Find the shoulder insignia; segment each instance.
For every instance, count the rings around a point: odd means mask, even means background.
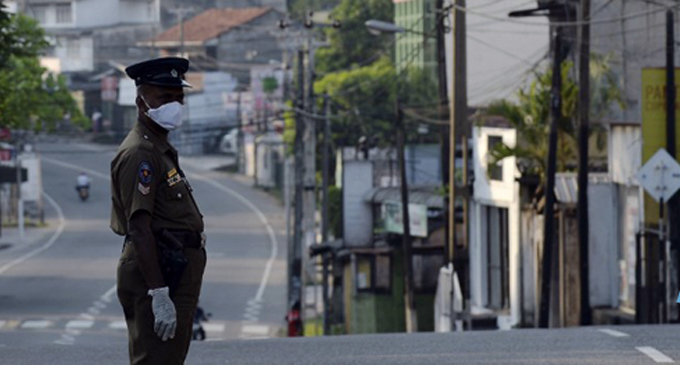
[[[152,174],[153,172],[151,166],[148,162],[144,161],[140,163],[138,171],[139,176],[141,183],[147,185],[151,183],[152,179]]]

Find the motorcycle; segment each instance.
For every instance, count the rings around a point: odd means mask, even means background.
[[[205,321],[207,322],[212,315],[211,313],[205,313],[203,309],[198,305],[194,316],[194,320],[192,326],[192,340],[197,340],[202,341],[206,339],[206,334],[204,329],[201,323]]]
[[[76,189],[81,200],[81,201],[85,201],[88,199],[89,195],[89,187],[87,186],[77,186]]]

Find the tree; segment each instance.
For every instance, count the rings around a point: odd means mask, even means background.
[[[333,141],[336,146],[355,146],[360,137],[365,137],[372,143],[382,146],[392,146],[394,142],[395,107],[398,94],[401,107],[420,106],[436,100],[436,82],[430,73],[417,69],[407,69],[398,74],[389,58],[384,57],[373,64],[351,70],[329,74],[315,83],[315,94],[328,93],[333,102],[339,116],[333,120]],[[418,138],[418,130],[419,121],[407,117],[407,139],[414,140]]]
[[[24,129],[54,129],[60,122],[68,120],[84,127],[88,122],[83,116],[69,92],[64,77],[47,73],[45,68],[40,66],[39,55],[49,45],[46,40],[44,31],[35,20],[20,14],[8,14],[5,10],[4,5],[0,2],[0,37],[2,41],[0,45],[0,93],[0,126],[5,127]]]
[[[543,181],[545,177],[550,111],[552,70],[548,69],[536,74],[536,78],[527,89],[518,91],[518,102],[503,100],[492,103],[482,117],[500,116],[506,119],[517,131],[518,139],[516,145],[512,147],[504,144],[498,144],[490,152],[490,164],[494,164],[507,157],[516,156],[518,165],[523,174],[539,176]],[[557,171],[569,171],[574,169],[577,157],[577,117],[578,85],[569,76],[574,63],[565,62],[562,67],[563,86],[561,91],[562,97],[562,117],[557,126],[558,140]],[[614,105],[624,108],[623,98],[615,75],[609,66],[610,58],[594,55],[591,58],[591,120],[597,120],[605,116]],[[591,136],[596,135],[600,146],[605,143],[602,129],[591,125]]]
[[[368,65],[378,60],[381,55],[379,50],[384,49],[391,44],[392,35],[372,36],[367,29],[364,23],[370,19],[374,19],[392,22],[394,17],[394,6],[391,0],[343,0],[332,12],[333,19],[341,21],[341,28],[329,28],[325,30],[326,39],[330,43],[329,47],[319,49],[316,54],[316,64],[317,72],[322,74],[347,69],[355,65]]]

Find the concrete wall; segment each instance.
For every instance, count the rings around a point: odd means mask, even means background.
[[[364,196],[373,186],[372,175],[373,177],[373,167],[371,161],[359,160],[345,160],[343,168],[343,232],[345,245],[351,247],[367,245],[371,243],[373,222],[372,215],[371,206],[364,201]]]
[[[189,94],[186,99],[188,118],[193,125],[197,125],[218,124],[223,125],[236,124],[236,113],[231,114],[227,112],[227,104],[225,101],[225,94],[234,91],[237,85],[237,81],[230,74],[222,72],[204,72],[203,91],[198,93]]]
[[[608,160],[610,175],[613,182],[624,185],[637,185],[636,175],[641,166],[642,146],[642,142],[641,129],[639,125],[610,125],[608,149],[609,147]]]
[[[154,23],[160,21],[160,0],[144,0],[138,1],[119,1],[119,18],[121,23]]]
[[[603,55],[611,55],[614,59],[610,64],[618,75],[627,100],[627,108],[623,110],[615,110],[608,119],[640,122],[641,118],[641,69],[645,67],[665,67],[665,8],[651,2],[593,0],[591,9],[600,9],[593,17],[593,25],[591,29],[591,52]],[[597,22],[608,19],[618,19],[626,17],[624,21],[614,22]],[[661,0],[656,3],[675,5],[674,1]],[[680,27],[675,26],[675,38],[680,37]],[[674,10],[676,22],[680,15],[677,6]],[[677,60],[680,55],[680,48],[676,47],[675,56]],[[631,17],[632,15],[646,13],[648,15]]]
[[[589,184],[589,202],[590,230],[589,234],[590,248],[589,254],[590,280],[590,299],[592,307],[603,306],[609,306],[614,307],[618,306],[619,281],[618,283],[619,272],[617,255],[619,248],[619,224],[618,215],[619,207],[616,186],[610,183]]]
[[[508,209],[508,250],[510,315],[502,322],[511,327],[520,323],[522,302],[521,281],[520,216],[519,185],[514,179],[519,175],[515,165],[515,158],[507,158],[500,162],[503,166],[502,181],[491,180],[487,177],[488,155],[488,136],[500,136],[505,144],[511,146],[516,143],[516,131],[512,129],[480,127],[473,129],[473,165],[475,177],[473,201],[471,213],[474,217],[470,223],[471,238],[470,243],[471,299],[474,306],[485,306],[488,301],[486,296],[488,280],[485,276],[487,271],[486,250],[488,243],[485,235],[489,222],[484,207],[490,206]]]

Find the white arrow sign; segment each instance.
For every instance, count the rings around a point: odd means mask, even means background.
[[[680,188],[680,164],[672,157],[668,153],[665,149],[660,149],[642,166],[637,175],[638,180],[642,186],[649,194],[653,198],[658,202],[662,200],[666,203]]]

